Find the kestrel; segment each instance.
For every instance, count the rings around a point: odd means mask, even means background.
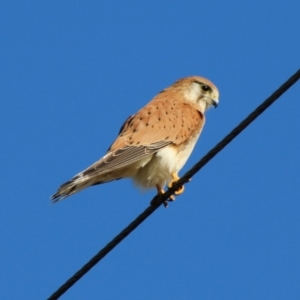
[[[167,183],[170,188],[179,178],[178,173],[185,164],[195,145],[204,126],[206,110],[212,106],[217,107],[219,95],[217,87],[211,82],[203,77],[191,76],[179,80],[169,87],[163,90],[138,112],[127,119],[121,128],[117,138],[102,158],[86,169],[75,176],[69,181],[61,185],[58,190],[51,198],[55,202],[59,201],[90,186],[96,185],[123,178],[132,178],[137,185],[143,188],[156,188],[159,194],[164,194],[164,187]],[[180,195],[183,191],[183,186],[174,193]]]

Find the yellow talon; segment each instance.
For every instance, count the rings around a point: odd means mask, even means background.
[[[180,179],[178,175],[176,174],[178,173],[173,172],[172,174],[171,172],[172,179],[173,180],[169,182],[168,187],[171,188],[172,188],[174,183],[175,183]],[[182,184],[182,186],[178,188],[175,192],[175,195],[179,195],[183,193],[184,191],[184,187]]]
[[[156,187],[159,195],[163,195],[165,192],[163,188],[157,185]],[[175,200],[175,197],[172,195],[168,198],[173,201]]]
[[[163,195],[165,192],[163,188],[158,185],[156,185],[157,191],[158,191],[158,195]],[[171,195],[168,200],[167,200],[163,203],[166,208],[168,205],[168,203],[166,202],[170,201],[174,201],[175,199],[176,198],[172,195]],[[156,205],[157,203],[158,202],[154,200],[154,201],[152,200],[150,204],[152,205]]]

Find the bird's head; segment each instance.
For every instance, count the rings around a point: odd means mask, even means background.
[[[183,96],[185,100],[193,103],[198,105],[199,111],[203,113],[209,108],[213,106],[217,107],[219,100],[219,92],[216,86],[210,81],[202,77],[196,76],[188,77],[178,80],[170,87],[173,88]]]

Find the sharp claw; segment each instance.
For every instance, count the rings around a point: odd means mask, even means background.
[[[171,188],[172,188],[175,183],[180,179],[178,175],[175,172],[171,174],[172,178],[172,181],[169,182],[168,187]],[[164,207],[168,207],[168,202],[171,202],[175,200],[175,196],[173,195],[171,195],[167,200],[163,202]],[[183,193],[184,191],[184,187],[183,185],[178,188],[177,189],[174,193],[175,195],[179,195]],[[161,186],[160,185],[156,185],[157,191],[158,191],[158,195],[163,195],[165,192]],[[152,200],[151,205],[153,205],[157,204],[157,202]],[[191,180],[190,178],[189,180]]]
[[[168,207],[168,202],[176,201],[175,200],[175,196],[173,195],[171,195],[167,200],[163,202],[164,207],[168,208],[166,207]],[[158,195],[162,195],[166,192],[161,187],[157,185],[156,187],[158,192]],[[156,205],[157,203],[158,202],[154,200],[153,202],[152,200],[150,204],[152,205]]]
[[[178,175],[176,173],[172,173],[171,175],[173,179],[171,180],[173,181],[169,182],[168,187],[171,188],[173,187],[174,183],[175,183],[180,179]],[[174,192],[176,196],[177,195],[178,195],[182,194],[184,190],[184,186],[183,185],[181,186]]]
[[[179,195],[183,193],[184,191],[184,186],[182,186],[177,190],[175,191],[175,195]]]

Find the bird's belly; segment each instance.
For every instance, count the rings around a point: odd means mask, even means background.
[[[146,164],[142,167],[138,168],[137,172],[133,177],[134,182],[139,186],[143,188],[154,188],[157,184],[161,187],[172,180],[172,173],[178,173],[180,169],[184,166],[194,147],[197,140],[198,136],[196,136],[184,145],[177,146],[175,145],[170,145],[163,148],[159,150],[156,154],[152,156],[151,160]]]
[[[180,149],[178,150],[177,159],[177,167],[176,172],[179,172],[185,164],[192,152],[197,141],[199,137],[199,134],[195,136],[191,138],[190,138],[189,142],[180,146],[179,145]]]

